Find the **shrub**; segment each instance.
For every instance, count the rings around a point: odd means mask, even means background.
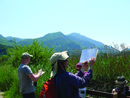
[[[39,40],[34,40],[32,44],[33,45],[26,45],[28,46],[22,45],[24,46],[18,45],[14,44],[16,45],[12,48],[7,50],[7,54],[10,58],[10,62],[14,67],[18,67],[21,62],[21,57],[22,53],[27,52],[32,55],[33,55],[33,59],[32,57],[31,60],[29,64],[30,65],[45,64],[46,64],[46,61],[47,63],[49,59],[48,59],[52,54],[52,52],[53,48],[50,48],[50,49],[46,46],[43,50],[42,46],[43,48],[43,44],[39,44],[41,43],[37,41]]]
[[[16,69],[12,72],[13,74],[13,83],[12,81],[9,89],[6,93],[5,92],[6,98],[22,98],[22,96],[20,92],[19,83],[17,72],[17,69]],[[7,86],[7,85],[6,84],[6,86]]]
[[[5,66],[0,66],[0,91],[5,91],[9,90],[9,89],[14,81],[14,75],[13,71],[15,70],[11,65],[7,65]]]

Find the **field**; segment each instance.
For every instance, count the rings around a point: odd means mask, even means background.
[[[7,51],[7,55],[4,55],[0,57],[0,91],[4,91],[5,93],[5,98],[22,98],[21,94],[20,93],[18,77],[17,72],[19,66],[21,62],[21,54],[26,51],[27,52],[28,52],[34,56],[29,64],[33,72],[33,73],[37,73],[40,68],[46,72],[38,80],[35,92],[36,98],[39,98],[39,94],[42,88],[43,83],[47,81],[50,77],[51,69],[51,65],[49,59],[50,57],[53,53],[53,48],[51,48],[45,47],[43,50],[42,46],[43,45],[38,43],[40,42],[34,41],[32,45],[23,46],[19,46],[15,45],[12,49],[8,49]],[[116,54],[112,54],[106,55],[108,54],[98,55],[97,57],[95,65],[93,67],[93,77],[91,81],[91,82],[87,88],[87,89],[91,89],[98,90],[104,92],[111,92],[112,89],[117,86],[115,83],[117,76],[122,75],[126,78],[126,80],[130,81],[130,60],[129,51],[124,51],[124,52]],[[69,66],[67,70],[69,72],[76,73],[76,69],[75,67],[78,62],[80,57],[80,52],[78,56],[77,52],[76,55],[74,54],[70,56],[69,61]],[[127,85],[130,85],[129,81],[128,83]]]

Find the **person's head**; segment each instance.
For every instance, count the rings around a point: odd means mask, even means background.
[[[52,55],[50,59],[50,61],[52,65],[53,69],[52,67],[51,77],[54,77],[56,74],[58,70],[58,69],[62,69],[65,70],[68,66],[68,60],[69,56],[67,51],[62,51],[64,52],[57,52]]]
[[[123,86],[126,84],[127,84],[128,81],[122,76],[118,76],[116,81],[115,81],[118,85]]]
[[[76,70],[78,71],[82,68],[82,64],[81,63],[77,63],[76,66]]]
[[[27,64],[30,62],[30,57],[33,57],[33,55],[28,54],[30,53],[24,52],[24,54],[23,52],[21,57],[22,59],[22,63]]]

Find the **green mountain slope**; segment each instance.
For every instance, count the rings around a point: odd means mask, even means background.
[[[25,40],[18,41],[17,44],[20,45],[31,45],[34,39],[23,39]]]
[[[16,42],[23,40],[25,40],[20,38],[14,37],[9,36],[4,38],[8,39],[6,40],[10,40],[14,41],[15,38]]]
[[[67,37],[61,32],[56,32],[54,33],[50,33],[45,35],[45,36],[38,38],[37,38],[39,42],[43,43],[44,46],[48,46],[49,48],[54,47],[55,52],[56,51],[60,51],[69,50],[67,51],[75,50],[76,49],[81,50],[81,48],[79,44],[71,40]],[[25,45],[29,44],[33,44],[32,43],[34,39],[27,39],[17,42],[17,44],[21,44],[21,45],[25,44]]]
[[[86,37],[82,35],[81,35],[78,33],[73,33],[66,35],[65,35],[61,32],[56,32],[52,33],[49,33],[42,37],[36,39],[41,43],[43,43],[43,47],[48,46],[49,48],[54,47],[54,51],[65,51],[63,50],[71,51],[71,52],[75,50],[81,50],[85,48],[95,48],[95,47],[99,49],[99,53],[101,50],[101,52],[105,52],[109,53],[109,52],[111,49],[115,51],[119,51],[117,49],[113,49],[115,48],[109,46],[105,47],[105,46],[107,46],[102,43]],[[1,34],[0,36],[0,44],[6,45],[9,46],[13,46],[14,44],[14,38],[15,38],[16,41],[18,45],[23,45],[23,44],[25,45],[32,44],[33,40],[36,40],[34,39],[23,39],[14,37],[6,38],[4,38]]]
[[[13,46],[14,45],[14,41],[10,40],[8,40],[0,34],[0,44],[8,46]]]
[[[71,40],[67,37],[61,32],[58,32],[54,33],[50,33],[46,35],[45,36],[38,39],[41,43],[42,41],[45,46],[48,45],[48,47],[56,47],[54,49],[55,51],[59,51],[70,50],[70,51],[76,49],[82,50],[81,49],[80,45],[75,42]]]
[[[72,36],[79,39],[80,40],[85,41],[85,44],[87,41],[88,45],[93,44],[94,44],[95,48],[96,47],[104,46],[104,44],[100,42],[89,38],[82,35],[78,33],[72,33],[67,35],[70,36],[71,39]],[[80,44],[80,41],[79,42]]]
[[[84,40],[82,40],[73,36],[69,35],[67,35],[68,38],[76,42],[80,45],[81,48],[91,48],[96,46],[92,43],[88,41]]]

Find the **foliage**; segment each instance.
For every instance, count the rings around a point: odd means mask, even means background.
[[[89,86],[90,87],[92,88],[90,89],[94,89],[102,91],[111,92],[112,88],[116,87],[115,81],[117,78],[117,76],[121,75],[125,76],[125,77],[128,81],[130,78],[129,72],[130,70],[130,56],[118,55],[119,56],[109,55],[110,56],[103,55],[105,56],[100,58],[99,56],[98,59],[97,58],[96,63],[94,67],[93,68],[93,77],[92,81]]]
[[[5,93],[6,97],[7,98],[22,98],[22,96],[20,92],[19,82],[17,73],[17,69],[16,69],[12,70],[11,76],[12,74],[13,76],[13,81],[10,82],[10,86],[9,90]],[[7,85],[6,84],[6,86],[7,86]]]
[[[6,55],[7,54],[6,50],[9,48],[10,48],[12,47],[8,46],[0,44],[0,55]]]
[[[32,71],[35,73],[37,73],[37,72],[41,67],[42,69],[45,73],[41,76],[37,82],[37,86],[35,88],[35,92],[36,98],[40,98],[39,92],[40,93],[41,92],[43,84],[44,83],[50,78],[51,69],[52,69],[50,62],[46,63],[44,66],[44,64],[36,66],[31,66]]]
[[[7,61],[9,57],[7,55],[3,55],[0,57],[0,61],[2,64],[3,61]]]
[[[14,76],[14,72],[13,74],[14,68],[10,65],[5,65],[7,66],[3,65],[5,66],[1,65],[0,66],[0,91],[2,91],[9,90],[9,89],[11,86],[14,81],[15,83]]]
[[[47,47],[46,46],[43,50],[42,46],[43,48],[43,44],[39,44],[41,43],[37,41],[39,40],[34,40],[32,44],[30,45],[24,46],[26,45],[20,46],[22,45],[16,45],[16,42],[15,45],[13,48],[7,50],[7,54],[10,58],[10,63],[12,63],[14,67],[18,67],[21,62],[21,57],[22,53],[27,52],[32,55],[33,55],[33,58],[31,58],[30,66],[31,64],[33,65],[42,64],[46,64],[46,61],[47,63],[49,59],[48,59],[52,54],[52,52],[53,48],[50,48],[50,49]]]
[[[37,98],[39,98],[39,94],[42,88],[43,83],[47,81],[50,77],[51,69],[51,65],[49,61],[50,56],[52,55],[51,50],[52,52],[52,49],[44,48],[42,51],[46,52],[44,53],[40,52],[40,45],[38,42],[38,41],[35,40],[32,44],[33,45],[21,46],[14,46],[12,50],[8,50],[9,54],[8,53],[9,58],[7,62],[11,62],[9,63],[13,65],[5,64],[7,65],[1,65],[0,68],[0,90],[8,91],[6,93],[7,98],[13,98],[11,97],[18,98],[22,98],[19,89],[18,80],[17,71],[18,70],[13,67],[15,63],[12,63],[12,59],[17,58],[15,57],[16,55],[18,59],[19,57],[20,58],[22,52],[26,51],[35,56],[32,58],[29,66],[30,66],[33,72],[33,73],[37,73],[40,68],[42,68],[44,72],[46,73],[42,75],[37,82],[37,85],[35,93],[36,97]],[[109,54],[109,55],[104,53],[103,55],[98,55],[96,61],[95,65],[93,67],[93,77],[88,87],[88,89],[92,89],[101,91],[106,92],[111,92],[111,90],[117,86],[115,83],[116,78],[117,80],[117,76],[122,75],[129,81],[130,77],[129,73],[130,71],[130,56],[125,54],[130,51],[124,51],[124,52],[114,55],[113,54]],[[79,62],[80,56],[81,51],[74,50],[72,55],[70,56],[67,71],[75,74],[77,72],[75,67],[78,62]],[[45,58],[40,57],[42,58],[38,57],[41,55],[36,55],[39,53],[45,56],[43,57]],[[36,50],[39,51],[39,52],[35,52]],[[112,53],[113,53],[113,51],[109,52]],[[35,58],[39,58],[38,60]],[[16,66],[18,67],[18,66],[20,63]],[[20,56],[18,57],[17,55],[18,55]],[[127,84],[130,85],[130,83]],[[3,71],[6,70],[8,71]],[[31,50],[32,49],[34,50]],[[34,58],[36,59],[33,59]]]

